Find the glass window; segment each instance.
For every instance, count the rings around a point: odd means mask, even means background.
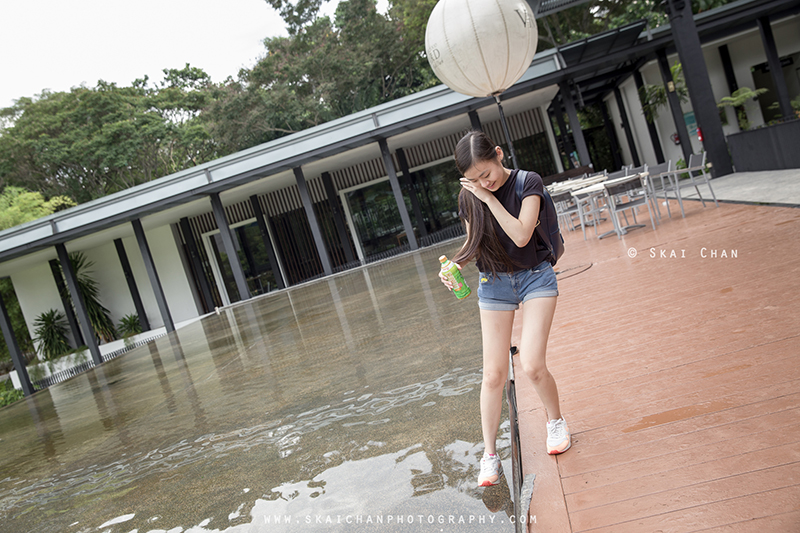
[[[344,193],[350,212],[365,258],[403,245],[408,242],[389,179],[386,179],[355,190]]]
[[[434,232],[458,223],[458,197],[461,187],[459,180],[460,176],[453,161],[447,161],[413,173],[412,180],[416,191],[428,232]]]
[[[257,295],[266,293],[277,288],[277,284],[269,262],[268,255],[257,222],[253,222],[236,227],[233,231],[238,258],[244,272],[245,278],[251,295]],[[211,246],[215,255],[221,276],[231,302],[237,301],[241,299],[229,261],[229,257],[225,251],[220,232],[215,232],[210,238]]]
[[[244,270],[246,279],[251,295],[264,294],[277,288],[277,283],[271,268],[268,255],[258,224],[255,221],[246,225],[237,227],[235,231],[239,245],[238,253],[240,261]]]

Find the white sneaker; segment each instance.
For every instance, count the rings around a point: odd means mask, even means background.
[[[491,455],[484,453],[483,457],[481,460],[481,469],[478,481],[479,486],[485,487],[498,484],[501,476],[503,472],[501,462],[497,454]]]
[[[550,420],[547,424],[547,453],[553,455],[559,454],[568,450],[571,446],[571,436],[567,425],[564,419],[561,418],[557,420]]]

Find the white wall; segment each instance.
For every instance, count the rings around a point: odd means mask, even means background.
[[[645,118],[641,106],[638,90],[632,76],[624,83],[620,87],[621,94],[627,111],[629,121],[633,134],[639,159],[641,164],[653,165],[657,163],[655,153]],[[631,159],[630,163],[634,163]]]
[[[171,228],[167,225],[145,231],[147,239],[174,323],[199,316],[183,264],[180,258]],[[98,282],[101,302],[109,310],[115,326],[124,315],[137,313],[113,240],[103,245],[82,252],[94,263],[92,276]],[[134,236],[121,238],[151,327],[156,328],[164,325],[144,264],[139,248]]]
[[[128,314],[136,313],[135,307],[127,285],[114,243],[110,241],[105,244],[95,248],[82,251],[88,260],[94,263],[91,269],[91,276],[98,284],[100,301],[109,311],[114,324],[117,325],[122,317]]]
[[[760,34],[757,30],[739,36],[727,42],[737,83],[741,87],[745,86],[755,90],[755,85],[750,68],[767,60]],[[800,52],[800,16],[795,18],[772,23],[772,28],[779,56],[781,57],[795,53]],[[764,121],[760,107],[757,102],[751,101],[746,104],[747,116],[752,126],[764,125]],[[768,93],[760,97],[773,101],[777,100],[777,95]],[[725,85],[725,95],[727,95],[727,85]],[[715,45],[714,52],[718,54]],[[795,66],[800,69],[800,64]]]
[[[148,241],[174,323],[178,323],[199,316],[198,311],[171,228],[167,225],[145,231]],[[31,338],[35,337],[34,321],[44,312],[53,309],[65,312],[47,258],[40,261],[25,261],[18,266],[6,265],[22,310]],[[100,301],[109,311],[114,324],[118,324],[121,318],[136,311],[113,240],[109,240],[103,245],[83,250],[76,246],[67,246],[70,252],[81,251],[92,264],[91,277],[98,283]],[[151,328],[155,329],[164,326],[137,242],[133,236],[122,238]]]
[[[621,121],[619,109],[615,96],[612,91],[606,98],[605,101],[608,107],[609,117],[613,124],[613,128],[616,135],[618,145],[620,149],[620,154],[623,166],[631,164],[632,160],[631,154],[628,145],[624,130],[621,126]]]
[[[174,322],[179,322],[200,316],[183,266],[172,231],[169,224],[155,228],[145,230],[146,237],[167,302]],[[133,248],[129,248],[126,241],[126,250],[137,250],[135,254],[129,251],[129,259],[136,254],[140,268],[134,267],[131,259],[133,272],[144,300],[145,291],[151,299],[152,304],[145,303],[151,327],[163,326],[163,321],[158,310],[149,280],[147,276],[143,261],[134,240]]]
[[[37,264],[31,265],[10,274],[11,279],[31,338],[35,339],[35,329],[34,322],[41,313],[54,309],[65,312],[49,263],[45,260]]]
[[[121,238],[123,243],[138,291],[144,307],[146,316],[151,328],[155,328],[163,326],[163,322],[146,271],[141,253],[140,253],[138,244],[134,236],[130,236]],[[123,274],[121,285],[119,285],[118,291],[124,290],[125,296],[129,299],[131,312],[135,312],[135,308]],[[118,267],[122,273],[121,266],[117,258]],[[161,276],[162,284],[166,281]],[[152,244],[150,244],[151,248],[152,253]],[[148,244],[150,240],[148,236]]]
[[[540,109],[543,119],[546,123],[544,128],[548,138],[550,149],[556,165],[557,172],[559,173],[564,172],[563,164],[553,132],[550,117],[547,111],[547,106],[541,106]]]
[[[655,123],[660,136],[661,145],[665,160],[672,161],[674,165],[678,160],[683,159],[683,152],[681,146],[674,143],[671,138],[672,134],[676,132],[676,127],[668,104],[658,109],[658,116]],[[655,60],[649,62],[640,69],[645,84],[662,86],[663,82],[658,64]],[[692,153],[698,153],[702,151],[702,146],[696,135],[690,135]],[[681,103],[682,114],[692,110],[691,102]],[[674,54],[667,57],[670,67],[678,60],[678,55]],[[644,122],[640,103],[637,112]],[[653,153],[652,160],[645,161],[649,164],[657,163]]]
[[[635,83],[632,78],[619,87],[628,121],[633,137],[640,164],[646,163],[651,165],[656,163],[655,155],[647,126],[643,116],[642,109]],[[625,131],[622,125],[622,116],[615,96],[612,91],[605,99],[620,149],[623,165],[632,165],[634,162]]]

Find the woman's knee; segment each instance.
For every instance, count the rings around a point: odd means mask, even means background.
[[[536,362],[522,362],[522,367],[523,371],[532,383],[537,384],[548,378],[550,374],[545,364]]]
[[[482,382],[483,386],[490,389],[496,389],[501,388],[505,385],[507,378],[507,370],[491,368],[484,368]]]

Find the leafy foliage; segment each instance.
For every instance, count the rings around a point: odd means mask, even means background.
[[[738,89],[731,94],[731,96],[723,97],[718,104],[719,109],[727,106],[734,107],[737,111],[737,118],[739,127],[742,132],[748,129],[750,125],[744,105],[748,100],[755,99],[769,90],[765,88],[760,88],[755,91],[745,86]]]
[[[666,24],[669,20],[660,0],[591,0],[591,1],[539,19],[539,50],[551,48],[641,20],[647,20],[648,26],[653,28]],[[692,5],[693,12],[697,13],[725,5],[734,0],[693,0]]]
[[[45,360],[50,361],[55,359],[71,351],[71,347],[67,337],[67,327],[65,315],[60,311],[51,309],[40,314],[34,322],[35,330],[35,340],[38,344],[38,350],[40,354]]]
[[[3,407],[24,398],[24,394],[22,390],[15,390],[10,378],[0,385],[0,407]]]
[[[47,201],[41,193],[28,191],[20,187],[7,186],[0,195],[0,230],[9,228],[53,213],[77,205],[71,198],[64,196],[56,196]]]
[[[10,278],[2,278],[0,281],[0,294],[3,298],[14,334],[24,359],[29,360],[34,357],[34,348],[25,319],[23,315],[20,307]],[[6,371],[13,368],[9,351],[4,339],[0,343],[0,370]]]
[[[439,84],[424,55],[424,31],[428,16],[435,2],[428,0],[395,1],[387,16],[377,12],[374,0],[343,0],[338,5],[334,19],[316,16],[320,1],[299,1],[294,4],[280,0],[268,0],[283,15],[289,28],[289,36],[264,39],[266,53],[251,70],[241,70],[238,78],[215,88],[212,101],[204,113],[205,124],[223,151],[236,151],[323,123]]]
[[[138,314],[132,313],[121,318],[117,328],[118,332],[125,338],[142,333],[142,330]]]
[[[425,57],[424,38],[428,18],[437,0],[390,0],[387,14],[378,13],[375,0],[341,0],[333,17],[321,16],[319,10],[324,0],[265,0],[284,18],[289,36],[264,39],[264,54],[252,68],[241,69],[238,75],[216,84],[200,68],[165,69],[162,81],[153,84],[145,77],[124,88],[101,80],[94,87],[78,86],[67,92],[45,92],[35,97],[21,97],[13,106],[0,110],[0,188],[18,186],[50,198],[64,196],[81,203],[203,163],[439,84]],[[659,0],[595,0],[539,19],[540,51],[645,18],[652,28],[668,21]],[[729,0],[694,0],[693,9],[697,12],[724,5]]]
[[[639,91],[640,100],[643,112],[647,121],[652,123],[657,119],[660,107],[666,107],[668,103],[667,93],[664,85],[650,85],[644,84]],[[682,66],[679,62],[675,62],[670,68],[673,83],[680,102],[684,103],[689,100],[689,95],[682,72]]]
[[[69,258],[76,276],[79,290],[82,294],[87,313],[93,329],[98,338],[104,342],[114,341],[117,335],[109,310],[102,305],[99,299],[99,290],[97,282],[91,276],[91,267],[95,264],[87,260],[86,256],[81,252],[74,252],[69,254]],[[65,285],[62,298],[69,298],[69,291]]]
[[[149,87],[146,79],[136,80],[131,87],[118,87],[114,84],[100,81],[95,88],[77,87],[68,92],[44,92],[37,98],[20,98],[14,106],[0,111],[7,125],[0,133],[0,186],[16,185],[50,196],[67,196],[81,203],[193,166],[217,156],[215,148],[204,128],[195,119],[209,99],[206,88],[210,81],[204,71],[187,66],[180,70],[165,69],[165,79],[158,87]]]
[[[8,186],[0,194],[0,231],[53,213],[75,205],[74,201],[67,197],[58,196],[46,201],[41,193],[28,191],[22,188]],[[0,294],[5,304],[13,330],[19,346],[26,359],[31,359],[33,355],[33,344],[10,278],[2,278],[0,282]],[[10,356],[7,345],[4,341],[0,343],[0,368],[9,370],[12,366]]]

